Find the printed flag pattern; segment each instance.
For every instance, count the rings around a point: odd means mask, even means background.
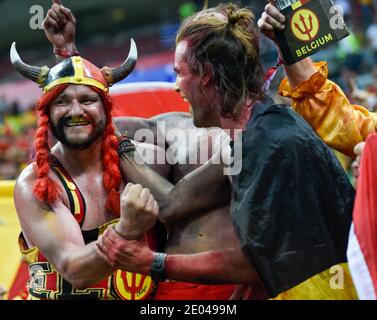
[[[350,269],[359,298],[363,300],[376,300],[377,292],[377,165],[377,134],[368,136],[361,161],[360,174],[358,180],[357,192],[353,214],[353,222],[350,233],[347,253]]]

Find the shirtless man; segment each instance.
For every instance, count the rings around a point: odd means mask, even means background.
[[[35,141],[35,161],[23,170],[17,180],[14,195],[15,205],[22,229],[20,240],[21,251],[29,265],[30,276],[29,285],[29,299],[148,299],[153,291],[153,282],[149,279],[135,274],[130,277],[142,278],[140,287],[128,284],[126,274],[112,267],[98,256],[95,249],[95,241],[107,226],[115,224],[118,229],[125,234],[133,232],[124,215],[125,211],[143,218],[137,222],[148,230],[155,222],[158,211],[158,205],[149,191],[139,185],[125,184],[122,180],[119,166],[118,143],[114,133],[111,115],[113,105],[108,94],[108,86],[122,79],[130,73],[135,65],[137,56],[136,47],[132,46],[127,62],[119,68],[101,70],[80,56],[68,58],[51,69],[35,67],[24,64],[20,58],[13,43],[11,50],[11,59],[14,66],[22,75],[40,84],[43,89],[43,94],[37,104],[39,118]],[[50,150],[48,139],[50,129],[58,142]],[[119,144],[125,148],[128,140],[124,138]],[[141,211],[152,213],[149,217],[143,214],[139,215]]]
[[[287,109],[276,106],[267,106],[272,102],[263,95],[263,79],[258,56],[257,34],[252,24],[251,11],[230,5],[217,7],[197,14],[185,21],[178,32],[175,56],[175,67],[178,77],[178,85],[192,106],[194,124],[203,127],[216,126],[229,129],[244,129],[251,113],[257,114],[247,125],[257,124],[244,134],[248,137],[243,149],[250,157],[243,158],[243,164],[247,164],[247,170],[242,171],[236,182],[235,208],[232,213],[242,245],[243,253],[248,256],[249,265],[245,264],[245,259],[238,247],[193,254],[162,254],[149,251],[141,241],[125,241],[110,228],[98,242],[99,253],[110,263],[126,270],[149,270],[162,278],[209,283],[219,283],[236,282],[257,284],[261,275],[271,297],[292,287],[294,283],[304,282],[292,289],[295,293],[285,295],[281,298],[315,298],[315,293],[328,286],[329,273],[325,266],[319,267],[319,253],[305,255],[310,251],[309,247],[298,248],[308,242],[299,237],[303,226],[297,221],[287,225],[298,227],[295,231],[278,229],[286,225],[282,220],[280,225],[277,220],[310,212],[305,220],[317,219],[318,227],[314,229],[322,234],[311,247],[314,251],[322,247],[329,261],[345,261],[345,237],[350,220],[353,197],[353,191],[344,173],[326,148],[300,118]],[[320,245],[329,231],[318,221],[339,215],[340,219],[334,225],[342,230],[338,234],[342,251],[334,255],[334,251],[325,249],[328,245]],[[318,172],[308,179],[312,179],[313,192],[306,193],[307,188],[294,184],[309,172],[318,170],[307,165],[323,163],[332,173],[327,175],[341,178],[336,185],[332,179],[324,180],[326,174]],[[140,175],[144,170],[135,164],[131,154],[124,154],[128,168],[123,169],[128,177]],[[324,185],[339,193],[329,203],[322,195]],[[158,199],[160,191],[158,180],[141,182],[149,187]],[[311,208],[304,209],[310,202],[302,200],[310,198],[321,203],[313,212]],[[302,234],[304,238],[314,240],[309,234],[314,235],[313,225],[309,225],[307,231]],[[330,299],[343,294],[328,288],[326,297]],[[281,112],[281,116],[296,119],[291,121],[281,122],[273,117]],[[304,139],[301,134],[306,135],[306,143],[313,143],[311,151],[302,149]],[[287,246],[285,242],[272,241],[279,233],[284,239],[293,242]],[[287,262],[292,255],[301,260],[303,265]],[[267,149],[274,157],[267,160],[261,156]],[[285,271],[270,269],[275,263],[285,267]],[[285,190],[279,188],[290,185],[296,186],[285,195]],[[324,273],[305,281],[311,275],[316,274],[312,267]],[[261,213],[272,214],[275,216],[256,218]],[[294,171],[296,178],[291,182],[288,178]],[[140,259],[144,261],[143,267],[134,263]],[[276,174],[276,181],[271,178],[272,171]],[[345,199],[345,203],[335,203],[341,198]],[[311,286],[314,295],[307,296]],[[273,150],[281,150],[282,154],[276,155]],[[345,293],[344,298],[351,298],[352,294]],[[290,134],[298,130],[296,138]],[[272,256],[276,244],[276,258]],[[296,207],[296,203],[302,203],[302,208]],[[254,267],[254,262],[258,263],[257,272]],[[285,132],[283,123],[289,126]],[[271,278],[275,278],[276,282],[272,285]],[[335,243],[328,243],[330,249]],[[219,52],[228,53],[219,56]],[[298,125],[292,127],[292,121]],[[284,159],[281,163],[274,161]],[[265,245],[261,239],[267,240]],[[316,262],[308,262],[314,258]],[[254,245],[255,252],[251,254]],[[347,212],[341,213],[344,208]]]

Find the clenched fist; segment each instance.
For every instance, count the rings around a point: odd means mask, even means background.
[[[158,217],[159,207],[153,196],[147,188],[143,188],[141,185],[137,184],[128,183],[121,196],[121,221],[115,226],[115,230],[126,239],[131,240],[137,239],[139,238],[154,225]]]
[[[274,5],[276,1],[274,0],[270,0],[266,6],[264,11],[261,17],[258,21],[258,27],[261,32],[266,36],[275,42],[276,40],[274,30],[284,30],[286,20],[285,16],[281,14],[278,8]]]
[[[57,49],[61,49],[71,51],[75,51],[75,35],[76,31],[75,27],[76,23],[76,20],[71,11],[71,10],[63,6],[60,0],[53,0],[52,8],[49,10],[43,23],[44,31],[47,38],[53,46]]]

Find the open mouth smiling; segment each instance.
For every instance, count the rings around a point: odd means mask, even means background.
[[[90,122],[86,121],[82,121],[78,122],[69,122],[65,123],[65,126],[68,127],[72,127],[85,126],[90,124]]]

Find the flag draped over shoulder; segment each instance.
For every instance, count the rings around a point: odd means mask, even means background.
[[[269,295],[273,297],[328,269],[332,266],[346,261],[347,240],[351,223],[354,197],[354,190],[339,162],[331,151],[313,131],[307,122],[285,105],[274,105],[270,99],[253,107],[252,115],[242,139],[242,172],[234,178],[231,215],[244,253],[259,274]]]
[[[376,300],[377,294],[377,134],[373,134],[368,137],[365,145],[361,161],[360,170],[360,174],[358,178],[356,199],[353,214],[353,223],[351,229],[347,254],[351,273],[358,295],[360,299]]]

